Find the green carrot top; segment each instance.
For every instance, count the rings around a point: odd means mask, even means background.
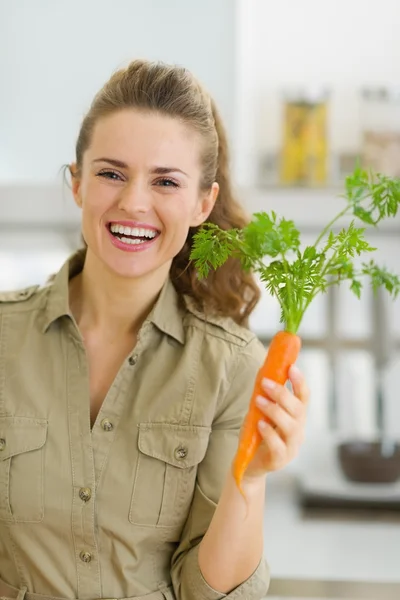
[[[400,202],[400,180],[362,169],[359,165],[345,180],[345,193],[341,195],[345,201],[345,207],[324,228],[313,244],[301,250],[300,233],[293,221],[278,217],[275,212],[256,212],[250,223],[242,229],[223,230],[213,223],[205,223],[194,236],[191,257],[195,264],[200,278],[207,277],[210,270],[222,266],[230,256],[238,258],[244,270],[257,272],[270,294],[278,300],[281,311],[281,320],[286,331],[296,334],[306,310],[318,293],[325,292],[327,288],[347,280],[352,291],[359,298],[361,294],[363,276],[369,276],[374,291],[382,286],[395,298],[400,290],[400,280],[398,276],[379,266],[372,260],[362,263],[358,269],[355,265],[355,257],[376,250],[364,238],[366,227],[356,227],[356,219],[370,226],[375,226],[384,219],[396,216]],[[331,228],[342,217],[350,214],[354,216],[349,225],[336,233]]]

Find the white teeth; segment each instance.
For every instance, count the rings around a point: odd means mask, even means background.
[[[134,237],[146,237],[152,239],[157,235],[156,231],[151,229],[137,228],[133,228],[116,224],[111,224],[110,229],[112,233],[122,234],[126,236],[128,235]]]
[[[123,237],[121,239],[122,242],[132,245],[136,245],[144,243],[144,241],[142,240],[129,238]]]

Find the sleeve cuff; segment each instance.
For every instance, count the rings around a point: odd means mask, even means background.
[[[189,589],[190,593],[189,597],[194,599],[211,600],[220,600],[224,599],[231,600],[262,600],[266,595],[269,587],[270,579],[270,572],[266,560],[262,558],[257,568],[249,578],[228,594],[224,594],[217,591],[208,585],[201,572],[199,565],[198,558],[199,544],[190,550],[186,558],[185,571],[186,572],[184,576],[186,585],[182,584]]]

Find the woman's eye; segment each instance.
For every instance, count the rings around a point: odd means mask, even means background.
[[[179,186],[179,184],[173,180],[168,178],[162,178],[156,182],[157,184],[158,185],[162,187],[169,187],[178,188]]]
[[[117,173],[113,171],[103,171],[99,173],[98,172],[98,176],[103,177],[107,179],[118,180],[116,179],[121,179],[121,176]]]

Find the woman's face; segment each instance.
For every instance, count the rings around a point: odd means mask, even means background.
[[[90,252],[118,276],[134,278],[153,276],[162,280],[167,276],[172,260],[183,247],[190,227],[197,226],[206,220],[215,202],[219,187],[215,183],[209,192],[200,192],[200,140],[197,134],[178,120],[155,113],[146,113],[131,109],[117,112],[98,121],[94,130],[90,147],[84,153],[81,178],[72,182],[75,201],[82,209],[82,232]],[[73,172],[76,166],[71,164]]]

